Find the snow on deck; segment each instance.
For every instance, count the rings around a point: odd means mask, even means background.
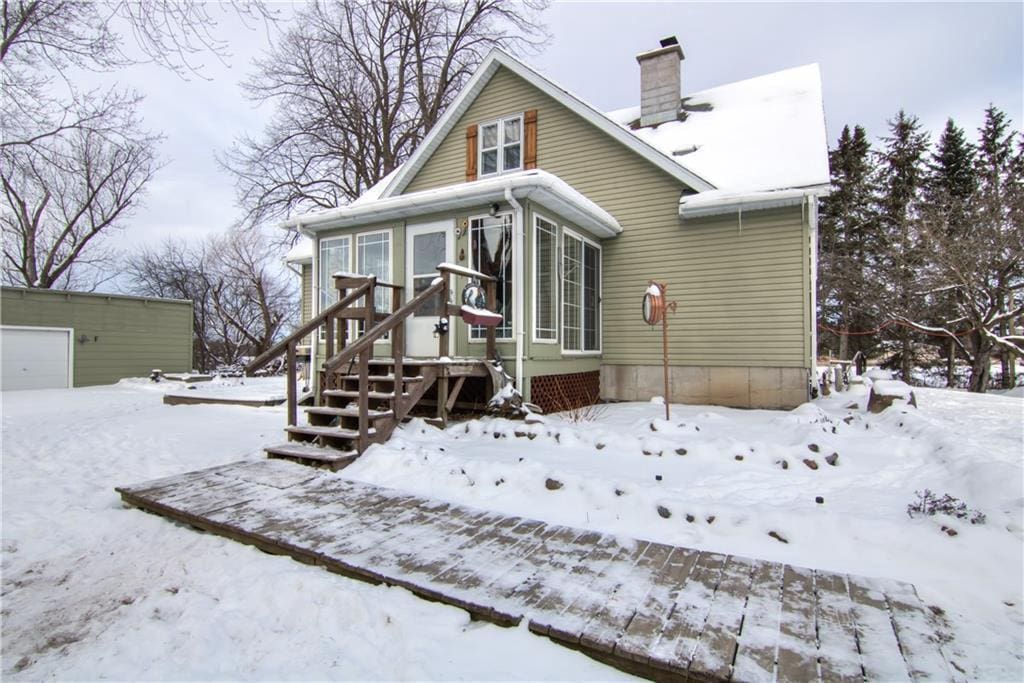
[[[663,677],[665,673],[711,680],[818,680],[841,680],[949,679],[954,677],[926,609],[910,584],[813,570],[553,524],[437,500],[353,480],[294,464],[269,460],[238,462],[118,489],[125,502],[219,534],[358,578],[404,587],[418,595],[466,609],[475,616],[507,626],[527,621],[529,629],[626,671]]]

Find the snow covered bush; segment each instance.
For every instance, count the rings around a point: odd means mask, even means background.
[[[917,500],[907,506],[907,515],[912,518],[916,516],[932,516],[938,514],[950,515],[959,519],[969,520],[972,525],[984,524],[986,520],[985,514],[977,510],[972,510],[967,507],[966,503],[948,494],[939,497],[926,488],[923,492],[915,491]]]

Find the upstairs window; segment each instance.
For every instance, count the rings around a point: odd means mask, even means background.
[[[521,170],[523,166],[522,159],[523,119],[521,115],[517,115],[479,125],[479,161],[480,177]]]

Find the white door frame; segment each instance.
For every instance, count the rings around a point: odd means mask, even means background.
[[[429,273],[414,273],[414,257],[413,248],[416,235],[445,231],[445,262],[454,263],[455,237],[454,233],[455,219],[444,219],[425,223],[407,224],[405,239],[406,248],[405,269],[406,273],[405,284],[407,294],[406,301],[411,300],[415,295],[413,284],[414,275],[424,276]],[[419,316],[411,315],[406,322],[406,353],[410,356],[435,356],[438,348],[437,340],[433,335],[433,330],[438,318],[433,316]],[[449,318],[449,335],[454,332]]]
[[[68,350],[67,354],[67,388],[74,388],[74,347],[75,341],[74,328],[39,326],[0,325],[0,330],[8,329],[17,330],[46,331],[59,331],[67,333],[67,346]]]

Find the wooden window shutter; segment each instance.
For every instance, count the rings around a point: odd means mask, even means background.
[[[477,140],[477,125],[473,124],[468,127],[466,133],[466,182],[477,180],[477,159],[478,155]]]
[[[523,168],[526,170],[537,168],[537,109],[529,110],[524,113],[524,124],[523,137],[524,141],[523,160]]]

